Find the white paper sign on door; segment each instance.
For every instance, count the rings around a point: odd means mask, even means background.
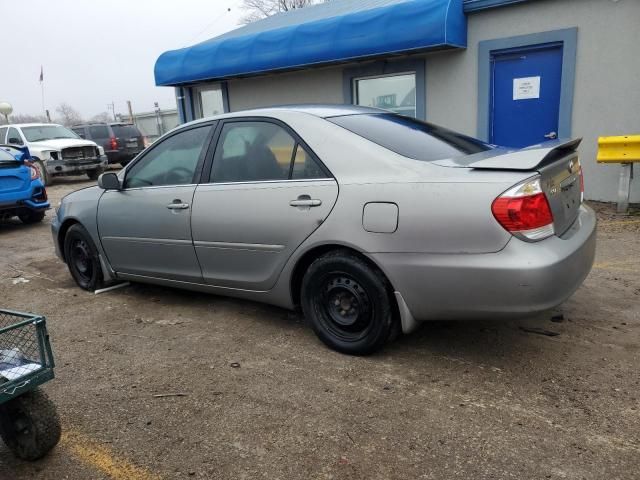
[[[535,76],[535,77],[513,78],[513,100],[534,99],[540,98],[540,76]]]

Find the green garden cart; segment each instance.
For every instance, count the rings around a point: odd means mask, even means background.
[[[54,404],[38,386],[54,378],[54,361],[47,331],[45,317],[41,316],[0,309],[0,436],[9,449],[20,459],[32,461],[43,457],[59,442],[61,431],[60,421]]]

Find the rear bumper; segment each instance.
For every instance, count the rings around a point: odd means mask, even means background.
[[[454,254],[448,255],[387,253],[371,255],[375,262],[384,270],[396,291],[400,293],[413,317],[418,321],[441,319],[512,318],[532,315],[545,311],[562,303],[576,291],[590,271],[594,261],[596,241],[596,215],[588,206],[582,206],[578,218],[567,232],[560,238],[555,236],[536,243],[527,243],[513,237],[501,252],[486,254]]]
[[[59,175],[81,173],[98,168],[106,168],[108,164],[107,155],[103,155],[96,159],[71,161],[59,160],[48,160],[46,164],[47,172],[52,175]]]

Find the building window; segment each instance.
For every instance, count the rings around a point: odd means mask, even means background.
[[[196,114],[196,118],[203,118],[224,113],[224,108],[223,91],[220,84],[212,85],[211,86],[199,87],[195,89]]]
[[[354,79],[354,100],[356,105],[374,107],[388,110],[403,115],[416,118],[416,76],[414,72],[402,74]]]
[[[380,61],[344,69],[343,74],[343,84],[345,103],[384,109],[409,117],[425,120],[426,115],[425,68],[424,59],[413,59],[409,60]]]

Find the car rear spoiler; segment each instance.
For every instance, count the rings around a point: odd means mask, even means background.
[[[31,156],[27,146],[19,146],[4,144],[0,144],[0,148],[4,149],[16,158],[16,160],[21,161],[30,160]],[[22,152],[19,154],[16,152]]]
[[[521,149],[515,149],[499,148],[464,157],[433,162],[435,164],[448,167],[460,167],[484,170],[510,170],[523,171],[534,170],[552,162],[570,152],[575,151],[581,142],[582,138],[564,139],[553,140]]]

